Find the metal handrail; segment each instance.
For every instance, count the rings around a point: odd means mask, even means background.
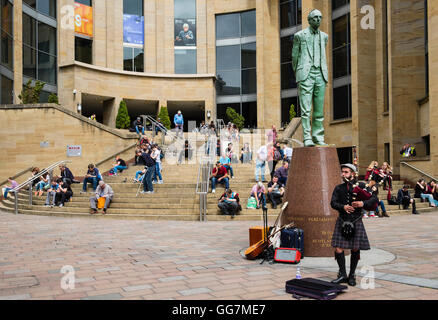
[[[196,192],[199,196],[200,214],[200,221],[206,221],[207,205],[207,195],[209,190],[210,174],[212,169],[213,159],[212,155],[213,151],[213,148],[210,147],[208,154],[200,159],[200,163],[198,169],[198,174],[196,188]],[[216,145],[214,149],[215,150]]]
[[[158,127],[161,131],[165,133],[165,135],[169,134],[174,140],[177,139],[183,139],[178,135],[165,127],[164,125],[153,118],[152,116],[148,115],[141,115],[141,116],[144,120],[144,125],[146,121],[146,120],[151,122],[152,126],[152,130],[154,135],[155,135],[155,127]],[[162,144],[164,145],[164,134]]]
[[[428,174],[417,168],[416,167],[409,164],[405,162],[401,162],[399,163],[407,166],[416,171],[420,173],[424,176],[426,176],[432,180],[436,181],[437,183],[438,181],[438,179]]]
[[[19,185],[10,191],[12,193],[13,191],[15,198],[15,214],[18,214],[18,192],[27,185],[29,185],[29,204],[32,205],[32,183],[37,179],[38,179],[45,174],[49,173],[52,180],[52,177],[53,169],[58,166],[62,164],[71,163],[71,161],[69,160],[62,160],[64,161],[59,161],[55,163],[44,169],[34,176],[33,176],[29,178],[24,182]]]

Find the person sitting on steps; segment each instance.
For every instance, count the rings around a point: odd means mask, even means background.
[[[412,214],[420,214],[416,209],[416,204],[415,199],[411,198],[409,190],[407,190],[411,187],[408,185],[404,185],[403,188],[398,191],[397,197],[397,201],[399,205],[403,205],[403,210],[404,210],[408,209],[410,204],[412,204]]]
[[[240,200],[238,194],[234,192],[230,189],[228,189],[221,197],[219,200],[218,206],[221,211],[224,215],[231,215],[231,218],[234,218],[240,206]]]
[[[252,187],[251,193],[251,197],[254,197],[256,200],[257,204],[257,208],[258,210],[261,206],[264,210],[266,207],[266,190],[262,182],[260,181]]]
[[[272,181],[268,183],[268,197],[272,204],[272,208],[275,209],[277,208],[277,205],[281,204],[284,193],[284,187],[282,183],[280,182],[278,177],[274,175]]]
[[[114,192],[112,188],[102,180],[101,180],[98,187],[97,188],[94,196],[90,198],[91,214],[93,214],[97,213],[97,204],[100,197],[105,198],[105,202],[103,210],[103,214],[106,214],[106,212],[114,196]]]
[[[212,171],[211,180],[212,189],[212,193],[215,193],[216,184],[219,183],[225,184],[225,189],[228,190],[229,188],[229,177],[228,173],[226,169],[221,163],[222,162],[218,161]]]

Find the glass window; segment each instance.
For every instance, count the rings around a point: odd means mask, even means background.
[[[133,48],[127,47],[125,47],[123,48],[124,52],[124,70],[127,71],[133,71]]]
[[[32,8],[36,9],[36,0],[23,0],[23,4],[24,3],[31,7]]]
[[[38,50],[54,55],[56,55],[56,29],[44,23],[40,22],[38,24]]]
[[[293,42],[294,36],[292,35],[290,36],[282,37],[281,40],[281,63],[291,62],[292,60],[292,54]]]
[[[192,49],[175,49],[175,73],[178,74],[196,74],[197,70],[196,61],[196,57],[197,51]]]
[[[218,46],[216,52],[216,64],[217,62],[216,69],[219,70],[227,70],[240,69],[240,62],[238,58],[240,54],[240,45],[233,45],[231,46]]]
[[[92,42],[91,40],[78,37],[75,37],[75,60],[78,61],[90,64],[92,64]]]
[[[143,50],[142,48],[124,47],[124,70],[129,71],[139,72],[143,72],[144,70],[144,57]]]
[[[257,126],[257,103],[255,100],[254,102],[242,103],[242,111],[241,113],[245,120],[244,125],[247,128],[256,128]]]
[[[91,8],[92,4],[92,0],[74,0],[75,2],[83,4],[87,6],[90,6]]]
[[[217,104],[217,119],[222,119],[226,123],[229,121],[228,116],[227,118],[226,111],[228,107],[233,108],[236,112],[240,114],[240,103],[233,103],[229,104]]]
[[[349,41],[348,40],[348,32],[349,26],[348,21],[348,17],[349,16],[345,15],[337,19],[333,20],[333,48],[335,49],[341,47],[346,46]]]
[[[12,37],[3,31],[1,31],[1,64],[7,67],[12,70],[13,66],[12,45],[13,47]]]
[[[196,0],[175,0],[174,3],[174,15],[175,19],[196,19]]]
[[[351,85],[341,87],[333,89],[333,120],[347,119],[351,118]]]
[[[32,47],[36,47],[36,20],[31,17],[28,15],[23,13],[23,39],[23,43]]]
[[[24,45],[23,48],[23,74],[29,77],[36,79],[36,50],[31,48]]]
[[[216,84],[218,93],[218,95],[240,95],[241,72],[240,70],[234,70],[230,71],[217,71],[217,80]]]
[[[38,11],[51,17],[56,18],[56,0],[38,0],[37,3],[37,11]]]
[[[280,26],[282,29],[291,27],[299,25],[302,23],[302,0],[291,0],[289,1],[282,1],[280,5]]]
[[[235,38],[240,37],[240,21],[239,23],[240,15],[238,12],[233,14],[225,14],[216,16],[216,39]]]
[[[333,51],[333,77],[334,79],[349,75],[348,64],[348,52],[349,46],[347,46]]]
[[[245,69],[247,70],[242,70],[242,94],[250,94],[257,93],[257,82],[256,69]]]
[[[56,73],[57,75],[56,68],[57,68],[56,57],[40,52],[38,52],[38,79],[47,83],[54,84],[56,84]]]
[[[1,28],[2,30],[10,35],[12,35],[13,31],[12,30],[13,19],[12,4],[7,0],[1,0]]]
[[[1,76],[1,99],[0,104],[12,104],[13,102],[13,81],[10,79],[3,76]]]
[[[350,3],[350,0],[332,0],[332,9],[333,11],[345,5]]]
[[[40,93],[39,99],[39,103],[48,103],[49,97],[51,93],[50,92],[42,91]]]
[[[144,70],[144,56],[143,49],[141,48],[134,48],[134,71],[137,72],[143,72]]]
[[[253,43],[243,44],[241,50],[241,60],[242,68],[255,68],[256,66],[256,44],[255,42]]]
[[[125,14],[129,14],[133,15],[142,16],[144,15],[143,10],[143,0],[123,0],[123,13]]]
[[[285,64],[281,64],[281,86],[282,90],[289,89],[297,88],[295,74],[292,67],[292,63],[287,63]]]
[[[290,121],[290,108],[293,103],[295,109],[296,115],[296,117],[300,117],[301,115],[299,104],[299,100],[298,97],[290,97],[288,98],[283,98],[281,101],[281,119],[282,125],[284,124],[288,124]]]
[[[256,35],[256,14],[255,10],[251,10],[251,11],[242,12],[241,15],[241,25],[242,23],[241,32],[241,36],[243,37]]]

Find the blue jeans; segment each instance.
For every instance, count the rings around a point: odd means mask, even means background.
[[[3,194],[4,198],[5,199],[6,199],[9,191],[13,189],[11,188],[5,188],[4,195]]]
[[[157,175],[160,181],[163,180],[160,170],[160,163],[158,162],[156,162],[154,175],[153,178],[154,181],[157,182]]]
[[[256,161],[255,176],[255,180],[258,181],[260,180],[258,179],[259,175],[258,173],[260,170],[261,176],[261,181],[264,181],[265,179],[264,172],[265,174],[265,168],[266,162],[258,159]]]
[[[266,195],[263,193],[259,193],[258,192],[257,197],[259,200],[259,202],[257,204],[258,207],[263,206],[261,207],[266,207]],[[255,198],[255,197],[254,193],[251,193],[251,196]]]
[[[431,194],[427,194],[421,193],[421,197],[424,201],[426,198],[429,202],[430,203],[436,205],[434,206],[438,206],[438,201],[434,200],[433,195]]]
[[[154,191],[153,189],[152,178],[155,172],[155,166],[150,166],[152,167],[148,167],[148,169],[143,179],[143,191]]]
[[[121,165],[114,167],[114,170],[113,170],[115,174],[116,174],[118,170],[124,170],[128,168],[125,166],[119,166]]]
[[[88,177],[84,179],[83,184],[83,191],[86,192],[87,190],[87,185],[88,183],[92,183],[93,187],[93,191],[95,191],[97,187],[98,182],[98,178],[96,177]]]
[[[232,167],[230,166],[232,165],[227,165],[229,164],[223,166],[228,170],[226,171],[230,171],[230,174],[232,178],[234,176]]]
[[[137,126],[135,127],[137,134],[140,134],[139,129],[139,127]],[[141,129],[142,131],[143,136],[144,134],[144,127],[142,127]]]
[[[135,175],[135,179],[139,181],[142,181],[144,177],[144,173],[143,175],[142,171],[137,171]],[[140,179],[139,177],[140,175]]]
[[[287,177],[279,177],[279,180],[278,178],[279,183],[283,184],[285,187],[287,182]]]
[[[375,211],[377,213],[379,213],[379,205],[382,209],[382,212],[386,212],[386,209],[383,201],[381,201],[383,200],[379,201],[379,203]]]
[[[45,187],[49,184],[44,182],[45,181],[41,181],[37,183],[35,187],[35,191],[42,191],[44,190],[44,186]]]
[[[216,184],[219,183],[225,184],[225,188],[228,189],[229,189],[229,178],[225,178],[220,181],[218,181],[218,178],[214,177],[212,177],[211,181],[212,189],[213,191],[216,187]]]

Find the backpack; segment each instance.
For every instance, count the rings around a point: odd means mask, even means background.
[[[256,197],[250,197],[247,202],[247,209],[257,209],[257,202],[255,198]]]
[[[278,161],[282,159],[281,154],[278,149],[275,149],[273,158],[274,158],[275,161]]]

